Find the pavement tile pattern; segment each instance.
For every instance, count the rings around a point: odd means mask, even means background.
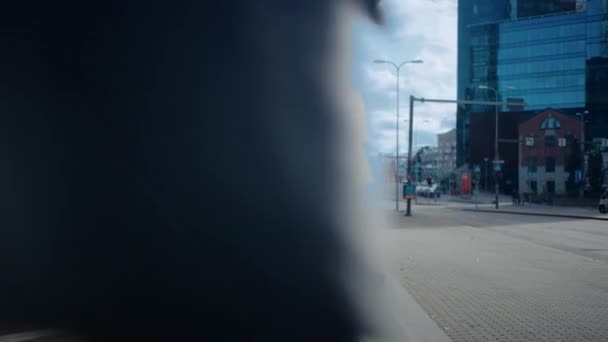
[[[604,260],[596,259],[503,234],[488,228],[463,226],[458,223],[459,219],[439,218],[441,224],[424,226],[424,216],[414,228],[389,231],[389,239],[398,250],[393,267],[396,276],[404,287],[453,341],[608,341],[608,263]],[[499,228],[504,229],[534,229],[534,224]]]

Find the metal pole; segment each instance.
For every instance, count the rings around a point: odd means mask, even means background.
[[[479,182],[480,178],[478,173],[476,176],[476,197],[475,195],[476,201],[476,209],[478,209],[479,199],[478,200],[479,188]]]
[[[584,181],[585,171],[584,173],[585,165],[585,155],[584,151],[585,139],[584,133],[585,135],[584,128],[584,112],[580,114],[581,122],[581,140],[580,144],[581,154],[581,183],[579,191],[579,199],[582,201],[584,197],[584,185],[585,187]]]
[[[486,195],[488,192],[488,164],[489,158],[484,158],[485,164],[485,189]]]
[[[495,168],[497,164],[498,165],[499,158],[498,137],[498,129],[499,125],[498,120],[498,91],[495,89],[493,89],[495,93],[496,100],[495,111]],[[495,199],[496,203],[495,208],[499,210],[499,192],[498,177],[498,173],[495,169]]]
[[[424,62],[419,59],[415,60],[405,61],[398,65],[390,61],[383,60],[379,60],[374,60],[374,63],[385,64],[389,64],[393,66],[396,70],[397,75],[396,90],[397,96],[396,107],[396,145],[395,168],[395,199],[396,211],[399,211],[399,147],[399,76],[400,68],[404,65],[410,63],[415,63],[419,64]]]
[[[408,145],[408,149],[407,172],[407,178],[411,177],[412,161],[412,148],[413,128],[412,123],[413,125],[413,114],[414,96],[410,96],[409,103],[409,126]],[[411,216],[411,199],[407,198],[407,207],[406,216]]]
[[[396,168],[395,187],[396,203],[395,203],[397,213],[399,210],[399,75],[400,67],[396,67],[397,80],[396,85],[396,93],[397,97],[396,106],[396,121],[397,119],[396,128]]]

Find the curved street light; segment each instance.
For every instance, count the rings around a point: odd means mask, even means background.
[[[495,103],[496,101],[495,110],[495,125],[494,158],[494,168],[498,164],[499,158],[498,135],[499,122],[498,119],[498,107],[499,91],[492,87],[485,85],[478,85],[477,89],[489,90],[493,91],[495,95]],[[497,172],[495,172],[495,208],[498,209],[499,207],[499,187],[498,183]],[[512,91],[515,87],[508,86],[504,88]]]
[[[399,211],[399,177],[398,173],[399,167],[399,76],[401,67],[406,64],[420,64],[424,62],[419,59],[406,61],[402,62],[398,65],[391,61],[377,59],[372,62],[378,64],[390,64],[395,68],[397,76],[396,89],[397,100],[396,103],[396,136],[395,175],[395,179],[396,211]],[[410,128],[413,122],[410,122]],[[408,155],[408,159],[412,157]]]

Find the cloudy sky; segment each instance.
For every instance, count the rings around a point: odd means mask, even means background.
[[[396,96],[395,90],[396,76],[395,69],[391,65],[371,63],[375,59],[383,59],[392,61],[398,64],[402,61],[417,59],[422,59],[425,64],[412,64],[404,66],[400,73],[400,151],[407,149],[407,120],[409,116],[409,94],[419,97],[455,99],[456,95],[457,12],[457,0],[383,0],[382,4],[386,15],[386,24],[382,27],[375,27],[370,23],[362,21],[357,23],[354,28],[353,55],[353,76],[354,86],[361,94],[365,103],[369,136],[368,153],[395,151]],[[436,134],[446,131],[455,126],[455,116],[456,106],[449,104],[424,104],[417,103],[415,107],[414,146],[436,145]]]

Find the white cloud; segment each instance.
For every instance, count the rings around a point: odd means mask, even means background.
[[[372,59],[386,59],[397,63],[404,60],[423,59],[425,64],[404,65],[400,73],[400,101],[401,121],[409,117],[408,95],[430,98],[452,99],[456,97],[457,0],[387,0],[384,5],[388,21],[386,30],[380,30],[370,27],[362,31],[354,42],[362,47],[363,53],[356,62],[364,77],[362,87],[368,101],[367,106],[372,139],[371,144],[380,151],[393,152],[395,147],[395,90],[396,75],[393,66],[372,63]],[[456,106],[451,104],[415,103],[415,132],[419,144],[436,144],[435,134],[445,131],[445,120],[454,120]],[[407,128],[400,130],[400,138],[407,138]],[[407,143],[401,143],[401,148],[407,147]],[[407,126],[403,121],[400,125]]]

